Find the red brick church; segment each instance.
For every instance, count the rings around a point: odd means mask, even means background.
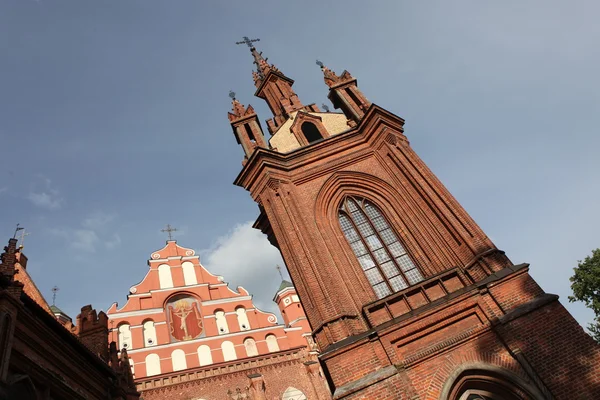
[[[265,100],[274,116],[266,122],[271,137],[267,140],[254,110],[233,99],[229,120],[236,139],[244,151],[242,169],[234,183],[248,191],[261,210],[255,224],[281,252],[293,282],[282,282],[274,297],[284,321],[257,308],[245,288],[230,288],[225,280],[204,268],[194,250],[169,240],[164,247],[151,253],[144,277],[130,288],[125,305],[113,304],[105,314],[85,305],[75,324],[57,308],[49,306],[27,273],[27,259],[12,238],[0,258],[0,399],[106,399],[259,400],[386,399],[493,400],[600,399],[600,348],[558,301],[558,296],[545,293],[528,274],[528,264],[514,264],[498,249],[411,148],[404,132],[404,120],[370,102],[358,88],[356,79],[346,71],[339,75],[320,63],[332,104],[342,112],[323,112],[314,104],[304,105],[292,89],[293,82],[251,46],[256,69],[253,73],[257,97]]]
[[[331,101],[341,113],[322,112],[315,104],[303,104],[291,87],[295,83],[253,47],[255,95],[266,101],[274,117],[266,121],[270,137],[267,141],[254,109],[234,99],[229,118],[236,139],[244,151],[243,167],[234,183],[248,190],[261,212],[255,224],[281,252],[301,300],[321,352],[319,358],[335,399],[440,399],[444,400],[547,399],[600,399],[600,347],[588,336],[553,294],[545,293],[528,273],[528,264],[514,264],[488,237],[411,148],[402,118],[370,102],[357,86],[357,81],[347,70],[339,75],[320,63]]]

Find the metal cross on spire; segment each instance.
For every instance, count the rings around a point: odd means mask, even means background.
[[[52,305],[55,306],[55,302],[57,293],[60,289],[56,286],[55,285],[52,289],[53,295],[53,301]]]
[[[276,265],[276,268],[278,271],[282,281],[284,280],[283,275],[281,269],[282,268],[278,265]]]
[[[167,224],[165,229],[162,229],[161,232],[167,232],[168,234],[169,240],[172,240],[172,232],[177,231],[177,229],[172,227],[170,224]]]
[[[24,230],[24,227],[20,227],[20,223],[17,223],[16,226],[15,232],[13,236],[13,239],[16,239],[17,232],[22,231],[20,230]]]
[[[253,39],[248,38],[250,37],[244,36],[242,41],[237,42],[235,43],[239,45],[241,44],[245,44],[250,48],[254,47],[252,43],[260,41],[260,39],[259,38]]]
[[[24,229],[26,228],[21,228],[21,233],[19,241],[19,246],[20,248],[24,248],[24,243],[25,237],[31,234],[31,232],[28,232]]]

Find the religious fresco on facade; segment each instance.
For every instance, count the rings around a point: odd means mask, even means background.
[[[198,300],[192,297],[179,296],[174,298],[167,303],[167,314],[170,334],[172,339],[178,341],[192,340],[203,335],[202,319],[200,314]]]

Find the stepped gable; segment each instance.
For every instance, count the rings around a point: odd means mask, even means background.
[[[251,357],[264,356],[297,348],[308,347],[309,343],[304,335],[310,332],[307,322],[291,326],[278,324],[276,315],[258,309],[252,302],[252,296],[242,286],[232,290],[221,276],[213,274],[201,265],[199,257],[193,249],[182,247],[174,240],[169,240],[163,248],[151,253],[146,274],[141,282],[131,286],[126,302],[121,308],[115,303],[108,309],[109,325],[109,339],[117,342],[120,349],[126,348],[138,388],[146,387],[144,382],[152,377],[189,369],[207,367]],[[303,311],[298,303],[298,313]],[[301,315],[294,317],[299,320]]]

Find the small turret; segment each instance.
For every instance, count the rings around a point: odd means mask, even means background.
[[[281,312],[285,325],[289,327],[297,325],[303,321],[307,323],[306,317],[295,288],[292,283],[286,280],[283,280],[273,300],[276,302]]]
[[[81,313],[76,317],[77,324],[75,332],[83,344],[105,361],[108,361],[108,317],[102,310],[99,314],[91,305],[87,305],[81,308]]]
[[[317,65],[319,65],[324,75],[324,81],[330,89],[328,97],[336,109],[341,109],[348,119],[358,123],[370,106],[372,104],[357,87],[357,80],[346,70],[339,76],[327,67],[321,62],[317,60]]]
[[[232,111],[228,113],[228,117],[238,144],[242,145],[245,155],[245,161],[249,158],[257,147],[268,148],[267,144],[256,113],[250,104],[246,109],[235,97],[235,93],[229,92],[232,99]]]

